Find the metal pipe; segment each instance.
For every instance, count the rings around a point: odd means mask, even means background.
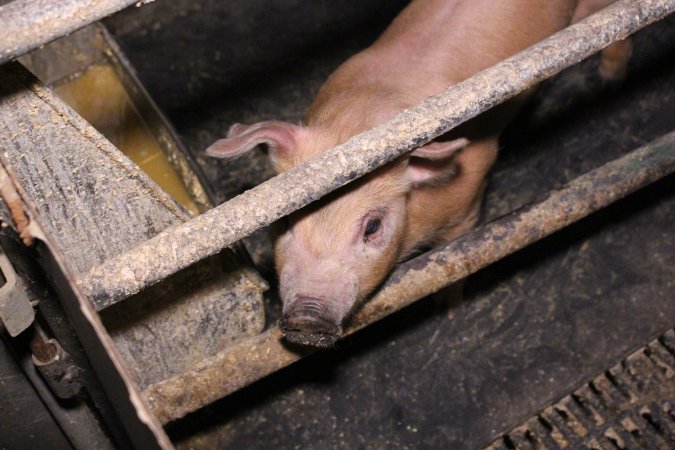
[[[0,7],[0,28],[2,32],[0,36],[0,64],[10,60],[116,12],[134,4],[138,5],[148,3],[153,0],[41,0],[15,0]]]
[[[563,30],[531,47],[419,104],[404,111],[388,122],[354,137],[348,141],[248,191],[188,222],[168,229],[130,251],[94,268],[78,283],[99,310],[123,299],[218,251],[257,230],[442,134],[610,44],[661,18],[675,10],[675,0],[621,0],[601,12]]]
[[[537,203],[522,208],[473,231],[444,246],[402,264],[391,275],[380,290],[360,309],[346,328],[345,335],[350,334],[444,287],[465,277],[514,252],[675,171],[675,130],[659,139],[577,178],[560,189],[551,192]],[[158,419],[164,423],[174,420],[228,395],[275,371],[287,366],[314,350],[307,348],[298,353],[284,345],[279,329],[275,327],[262,334],[244,341],[201,363],[194,369],[148,387],[143,394]]]

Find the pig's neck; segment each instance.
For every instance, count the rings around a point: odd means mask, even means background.
[[[419,249],[444,243],[454,239],[467,232],[477,223],[486,175],[496,160],[498,135],[494,134],[475,140],[455,158],[458,173],[449,183],[439,186],[424,187],[412,190],[407,198],[407,212],[408,222],[403,241],[401,258],[404,258]]]
[[[340,144],[352,137],[388,120],[410,104],[405,99],[399,89],[390,88],[386,83],[354,83],[349,86],[335,86],[342,81],[329,80],[324,86],[307,113],[305,121],[308,128],[316,130],[321,139],[334,145]]]
[[[416,190],[410,193],[407,205],[407,213],[408,221],[401,248],[400,260],[404,260],[413,254],[450,241],[469,231],[477,221],[480,203],[480,198],[476,198],[470,202],[466,202],[452,191],[444,187],[430,187]],[[447,197],[461,201],[463,205],[448,206]]]

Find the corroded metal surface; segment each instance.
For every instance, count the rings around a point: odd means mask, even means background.
[[[675,10],[675,0],[632,1],[622,0],[612,6],[449,89],[401,113],[389,122],[363,133],[301,165],[270,180],[187,223],[167,230],[129,252],[91,270],[80,282],[90,296],[100,308],[112,304],[235,242],[261,227],[267,225],[430,140],[597,51],[614,41],[622,38]]]
[[[23,205],[14,185],[12,181],[4,170],[0,170],[0,195],[6,206],[13,222],[24,245],[29,246],[32,244],[32,238],[27,229],[29,222],[24,210]]]
[[[120,353],[124,357],[141,388],[156,382],[192,369],[196,363],[240,341],[261,332],[265,323],[261,281],[253,270],[245,268],[229,249],[224,252],[187,269],[141,293],[133,301],[133,308],[124,303],[101,312],[101,316]]]
[[[57,2],[50,0],[15,0],[5,5],[0,7],[0,26],[4,32],[0,36],[0,64],[8,61],[29,51],[134,4],[148,3],[150,1],[128,0],[62,0]]]
[[[82,344],[109,401],[113,406],[123,426],[128,438],[136,448],[169,450],[174,448],[165,432],[144,401],[138,387],[130,375],[110,336],[90,303],[78,288],[71,270],[47,229],[43,227],[43,221],[33,201],[21,187],[17,185],[17,191],[22,200],[30,222],[29,231],[36,242],[34,250],[42,267],[48,275],[61,300],[79,340]],[[0,154],[0,163],[11,179],[20,179],[13,172],[5,155]]]
[[[102,24],[95,23],[27,54],[17,59],[48,87],[60,86],[98,64],[110,65],[124,87],[125,92],[167,157],[169,161],[180,177],[191,198],[195,203],[200,213],[210,209],[214,206],[205,189],[206,184],[201,180],[201,171],[184,148],[167,120],[137,78],[133,67]]]
[[[527,206],[476,230],[444,246],[400,265],[383,286],[356,314],[345,330],[345,334],[350,334],[530,244],[568,225],[650,183],[675,171],[675,131],[625,156],[579,177],[534,205]],[[179,376],[151,386],[144,391],[144,396],[161,422],[166,422],[177,419],[235,391],[299,359],[312,350],[286,347],[277,327],[232,347]]]
[[[3,82],[0,88],[0,115],[3,119],[0,128],[0,142],[22,186],[38,204],[53,233],[57,236],[72,267],[76,274],[83,273],[112,256],[144,241],[159,231],[179,221],[185,215],[174,201],[101,135],[68,107],[54,94],[17,65],[4,65],[0,70]],[[103,227],[111,232],[102,240]],[[88,242],[88,251],[82,251],[82,242]],[[130,224],[145,224],[141,228]]]
[[[187,220],[188,216],[174,201],[102,136],[50,91],[16,65],[0,67],[0,118],[0,147],[6,149],[7,157],[23,188],[35,203],[44,221],[43,225],[56,240],[56,244],[68,259],[72,272],[80,275],[95,266],[138,245],[168,226]],[[197,362],[243,337],[259,333],[264,325],[262,294],[264,283],[253,270],[244,266],[229,248],[218,255],[168,279],[142,294],[133,309],[123,308],[107,311],[102,317],[138,384],[143,387],[189,369]]]

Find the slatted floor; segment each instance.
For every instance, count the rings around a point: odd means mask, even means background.
[[[675,330],[671,330],[562,399],[495,441],[485,450],[544,449],[675,449]]]

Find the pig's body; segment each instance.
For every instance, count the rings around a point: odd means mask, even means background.
[[[570,22],[576,2],[568,0],[499,0],[417,0],[402,12],[379,39],[369,48],[344,63],[326,82],[308,111],[305,121],[308,127],[323,130],[332,145],[308,148],[302,159],[306,159],[351,137],[389,119],[402,110],[440,92],[563,28]],[[465,232],[474,225],[479,206],[484,178],[496,157],[498,136],[514,108],[507,106],[453,133],[469,139],[470,144],[452,159],[459,172],[450,182],[413,190],[407,206],[408,223],[403,237],[402,254],[406,255],[422,241],[433,243],[452,239]]]
[[[406,257],[419,248],[453,239],[470,229],[476,222],[487,172],[496,158],[498,137],[515,107],[514,101],[472,120],[441,141],[428,144],[289,217],[287,230],[277,238],[276,257],[284,315],[280,325],[287,338],[296,342],[321,346],[331,345],[341,333],[341,326],[356,304],[376,288],[396,262]],[[234,125],[226,138],[208,148],[208,154],[219,157],[233,157],[250,150],[259,144],[267,144],[272,161],[278,171],[284,171],[392,117],[402,110],[461,81],[565,27],[573,16],[577,2],[570,0],[418,0],[411,3],[371,47],[349,59],[324,84],[308,112],[303,126],[277,122],[264,122],[250,126]]]

